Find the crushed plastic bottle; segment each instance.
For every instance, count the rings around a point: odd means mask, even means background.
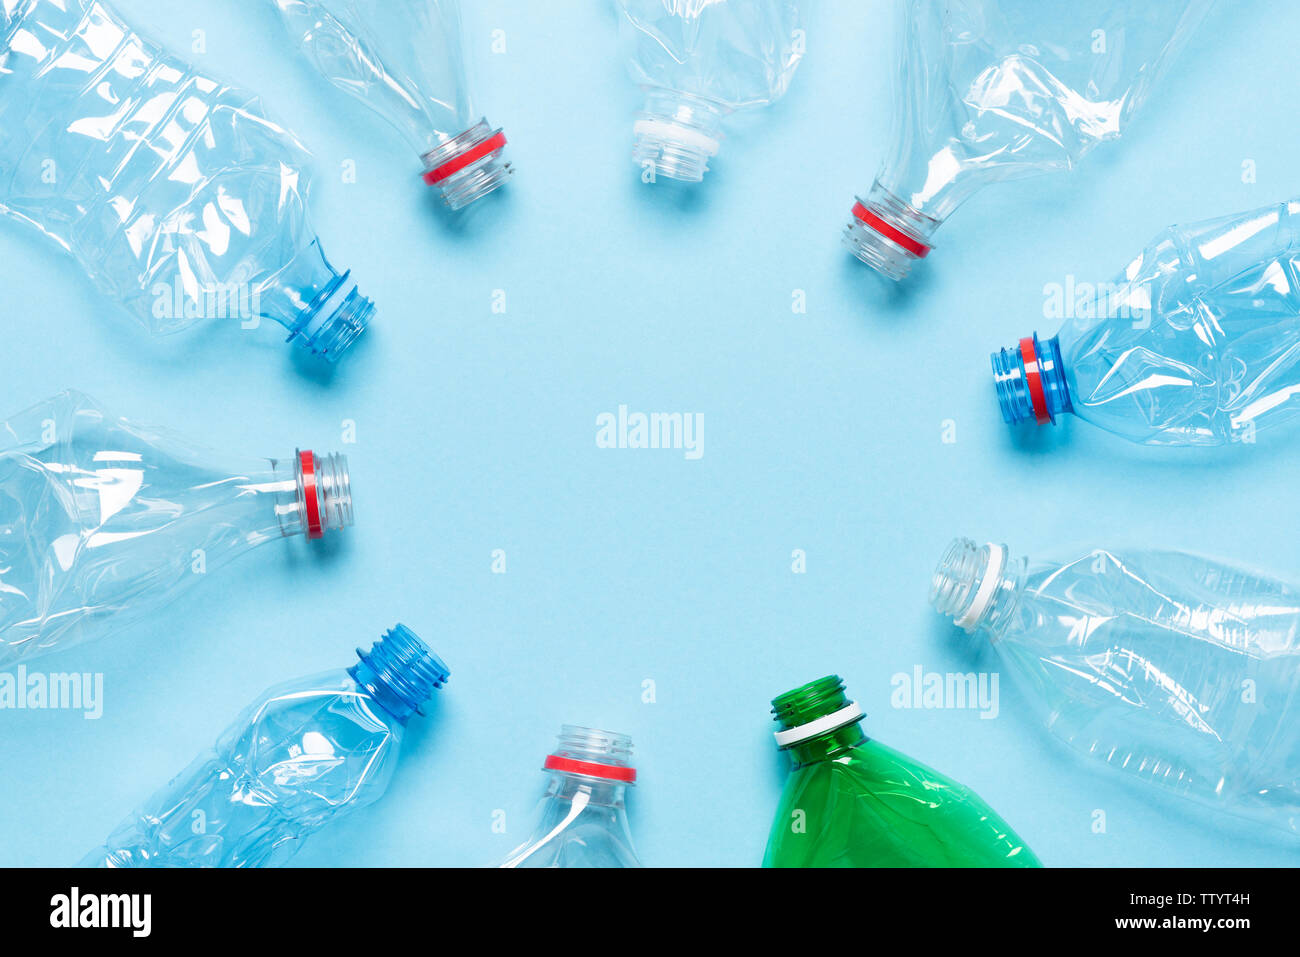
[[[655,174],[690,182],[702,182],[709,160],[720,150],[723,120],[734,111],[770,105],[785,94],[804,51],[797,4],[789,0],[617,0],[622,13],[620,20],[620,44],[632,78],[645,94],[645,106],[634,123],[636,164]]]
[[[843,240],[856,257],[895,281],[907,277],[914,263],[932,250],[934,233],[958,206],[985,185],[1073,167],[1096,146],[1122,136],[1169,64],[1214,0],[1165,0],[1157,4],[1124,0],[1076,0],[1065,7],[1033,0],[906,0],[893,125],[885,160],[868,195],[856,198]]]
[[[232,458],[225,460],[187,445],[169,433],[112,416],[88,396],[68,390],[0,424],[0,664],[0,668],[32,656],[61,649],[147,617],[231,559],[264,542],[302,535],[313,539],[353,523],[352,499],[346,458],[338,454],[321,458],[309,451],[295,452],[290,460]]]
[[[214,748],[202,755],[114,830],[106,842],[79,862],[82,867],[249,867],[282,865],[298,851],[305,840],[326,825],[383,797],[396,767],[406,723],[450,676],[447,668],[413,632],[398,624],[365,652],[358,650],[359,662],[348,669],[296,680],[270,689],[245,710],[220,736]]]
[[[932,582],[931,603],[961,628],[989,639],[1050,732],[1080,755],[1142,781],[1221,810],[1297,832],[1300,824],[1300,588],[1192,555],[1161,551],[1072,550],[1053,560],[1014,559],[1007,547],[956,539],[941,560]]]
[[[504,184],[514,168],[503,158],[507,139],[501,129],[494,129],[474,111],[467,77],[460,0],[273,0],[294,42],[324,77],[390,122],[422,160],[424,181],[437,189],[444,203],[457,211]]]
[[[73,256],[105,295],[120,302],[155,335],[175,332],[204,320],[225,321],[254,329],[264,317],[284,325],[291,341],[332,362],[359,337],[375,308],[348,277],[333,270],[307,222],[307,154],[296,140],[264,116],[255,97],[205,76],[134,31],[105,4],[88,0],[5,0],[0,6],[0,212],[37,228]]]
[[[772,710],[782,730],[775,733],[778,746],[789,754],[792,765],[768,840],[763,867],[1039,867],[1039,860],[1012,829],[972,790],[866,736],[860,725],[865,712],[847,697],[840,677],[828,676],[780,695],[772,703]]]
[[[625,790],[636,782],[636,771],[630,764],[632,741],[625,735],[565,724],[561,730],[557,749],[546,758],[543,767],[551,776],[532,835],[509,855],[502,868],[641,867],[633,847],[625,806]]]
[[[1258,430],[1292,420],[1300,409],[1300,200],[1163,231],[1112,283],[1100,285],[1096,297],[1072,304],[1073,315],[1055,337],[1041,342],[1036,333],[991,356],[1001,414],[1010,425],[1031,420],[1043,425],[1068,412],[1131,441],[1145,444],[1207,446],[1253,440]]]

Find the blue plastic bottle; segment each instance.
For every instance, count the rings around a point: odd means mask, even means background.
[[[1252,440],[1258,429],[1292,419],[1300,410],[1300,200],[1164,231],[1112,282],[1062,298],[1068,320],[1056,337],[1043,341],[1035,334],[991,356],[1001,413],[1009,424],[1033,420],[1044,425],[1069,412],[1132,441],[1152,445],[1215,445]]]
[[[81,867],[246,867],[284,864],[311,834],[349,812],[375,802],[383,795],[394,771],[406,722],[449,677],[448,669],[413,632],[399,624],[365,652],[358,650],[360,661],[350,669],[301,679],[271,689],[258,699],[220,736],[214,749],[200,757],[112,832],[105,844],[84,857]]]
[[[172,333],[203,320],[227,320],[249,330],[269,318],[289,329],[290,340],[333,362],[366,328],[374,308],[348,276],[332,269],[308,223],[306,153],[293,137],[267,119],[253,96],[207,77],[132,30],[104,4],[87,0],[8,0],[0,6],[0,212],[36,227],[73,255],[105,294],[121,302],[154,334]]]

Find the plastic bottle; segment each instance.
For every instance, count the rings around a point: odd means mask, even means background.
[[[349,470],[344,456],[296,452],[286,460],[221,457],[190,447],[166,432],[113,417],[88,396],[68,390],[0,424],[0,665],[66,647],[146,617],[233,558],[264,542],[303,535],[311,539],[353,523]]]
[[[991,356],[1002,417],[1010,424],[1033,420],[1048,425],[1067,412],[1135,442],[1156,445],[1214,445],[1253,440],[1257,431],[1294,418],[1300,403],[1300,200],[1163,231],[1112,283],[1102,284],[1091,297],[1078,288],[1067,303],[1069,317],[1057,336],[1041,342],[1036,333]]]
[[[934,607],[964,629],[990,641],[1050,732],[1081,755],[1131,777],[1221,809],[1297,832],[1300,807],[1300,589],[1241,569],[1174,552],[1075,549],[1059,559],[1029,562],[1012,556],[1006,546],[954,540],[935,572],[931,596]]]
[[[1073,167],[1097,145],[1123,135],[1155,84],[1213,0],[1166,0],[1157,4],[1124,0],[1076,0],[1064,7],[1035,0],[907,0],[903,16],[892,131],[880,172],[866,197],[857,197],[843,238],[857,258],[895,281],[907,277],[914,262],[931,252],[934,232],[960,204],[985,185]],[[1007,243],[1016,242],[1013,228],[1001,230]]]
[[[546,758],[543,767],[551,777],[537,817],[537,824],[528,840],[513,851],[501,868],[641,867],[633,847],[625,806],[625,790],[636,782],[636,771],[630,764],[632,741],[625,735],[576,726],[563,725],[556,750]]]
[[[503,157],[507,137],[474,112],[467,76],[459,0],[273,0],[294,42],[326,79],[362,102],[393,125],[422,160],[424,181],[437,189],[444,203],[457,211],[504,184],[513,168]]]
[[[293,137],[264,117],[256,99],[206,76],[131,29],[107,5],[89,0],[9,0],[0,6],[0,211],[39,230],[74,256],[104,294],[119,301],[154,334],[172,333],[203,320],[224,320],[254,329],[266,317],[289,329],[289,339],[326,360],[335,361],[364,330],[375,308],[348,277],[333,270],[306,221],[307,154]]]
[[[352,668],[303,678],[270,689],[245,710],[219,737],[214,748],[203,754],[115,829],[104,845],[87,854],[80,867],[249,867],[282,865],[301,848],[303,841],[326,825],[383,797],[395,769],[406,722],[450,676],[445,664],[407,627],[398,624],[371,647]]]
[[[645,94],[645,107],[636,117],[634,159],[646,172],[690,182],[702,182],[710,158],[717,154],[723,136],[721,127],[728,113],[769,105],[784,95],[804,51],[797,6],[792,0],[618,0],[622,15],[620,19],[620,43],[631,76]]]
[[[865,716],[859,705],[847,699],[841,678],[831,675],[775,697],[772,710],[782,729],[775,733],[778,746],[789,754],[792,765],[769,838],[763,863],[764,867],[1039,867],[1039,861],[1014,831],[975,792],[863,734],[860,723]]]

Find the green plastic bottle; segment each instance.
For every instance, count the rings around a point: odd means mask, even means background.
[[[774,698],[772,711],[783,729],[776,733],[778,744],[793,760],[764,857],[764,867],[1040,867],[1041,863],[1015,832],[970,789],[869,738],[860,727],[864,712],[846,698],[843,681],[830,675]]]

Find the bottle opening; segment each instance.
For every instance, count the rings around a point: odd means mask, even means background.
[[[544,770],[579,775],[628,784],[635,783],[637,773],[630,763],[632,746],[631,739],[626,735],[578,726],[563,725],[555,752],[547,756],[543,765]]]
[[[655,177],[661,176],[686,182],[701,182],[708,169],[708,161],[718,153],[722,137],[721,130],[722,111],[716,106],[688,95],[662,90],[648,92],[646,107],[637,116],[633,126],[635,141],[633,156],[636,163],[644,169],[653,170]]]
[[[915,261],[927,256],[932,248],[930,238],[941,222],[920,212],[883,187],[877,181],[866,199],[856,197],[843,238],[845,244],[857,258],[886,276],[897,281],[907,277]]]
[[[356,340],[367,327],[375,310],[374,302],[359,293],[356,283],[350,281],[350,270],[341,275],[304,310],[300,320],[289,337],[311,353],[332,363],[336,361]]]
[[[950,544],[936,568],[931,581],[930,602],[937,612],[953,619],[955,625],[971,634],[980,626],[996,599],[1008,565],[1009,557],[1006,547],[992,544],[980,546],[969,538],[957,538]]]
[[[857,703],[848,701],[842,679],[834,674],[809,683],[780,695],[771,702],[774,718],[781,726],[781,730],[774,733],[778,746],[784,749],[859,721],[866,715]]]
[[[423,181],[439,190],[443,202],[453,210],[459,210],[503,185],[513,171],[513,166],[503,158],[507,140],[502,129],[492,129],[485,119],[422,156],[426,170],[423,175]]]
[[[353,524],[354,518],[350,487],[350,477],[346,457],[336,452],[320,459],[310,450],[295,451],[297,496],[297,516],[299,520],[299,530],[305,533],[309,539],[320,539],[327,530],[341,530]]]
[[[1012,425],[1032,420],[1041,425],[1054,424],[1059,413],[1073,412],[1057,336],[1042,344],[1036,333],[1020,340],[1017,346],[992,353],[991,361],[1000,409],[1005,422]]]
[[[359,661],[348,672],[380,705],[404,725],[412,714],[423,714],[422,707],[436,689],[442,688],[451,673],[443,661],[406,626],[399,624],[386,633],[367,651],[357,650]]]

